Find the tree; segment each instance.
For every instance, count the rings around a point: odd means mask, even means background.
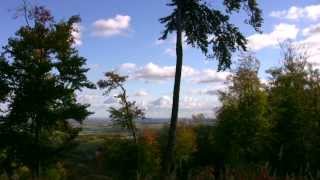
[[[0,126],[4,121],[6,113],[5,102],[9,99],[7,99],[9,91],[9,81],[7,77],[7,74],[10,70],[8,62],[7,62],[3,56],[1,56],[0,59]],[[1,145],[0,146],[0,172],[2,173],[3,171],[7,174],[9,178],[13,175],[13,169],[11,163],[10,158],[8,158],[8,148],[3,144]]]
[[[90,105],[81,104],[77,102],[75,93],[83,88],[92,88],[95,86],[87,80],[86,73],[88,69],[84,67],[86,62],[85,58],[79,56],[78,52],[74,46],[74,39],[72,35],[75,24],[80,22],[79,16],[73,16],[66,21],[55,22],[49,11],[40,5],[27,10],[26,13],[27,25],[22,27],[16,32],[16,36],[9,39],[8,44],[4,47],[0,62],[2,66],[1,67],[0,79],[5,79],[6,85],[8,92],[5,97],[8,110],[0,123],[0,132],[1,146],[5,146],[8,151],[7,157],[11,160],[11,164],[20,164],[28,166],[32,173],[34,179],[38,179],[45,166],[52,162],[64,152],[72,145],[72,141],[81,129],[75,128],[69,123],[71,119],[81,123],[90,113],[86,108]]]
[[[126,81],[127,77],[125,76],[121,76],[118,74],[114,72],[109,72],[105,73],[106,80],[101,80],[98,82],[98,86],[102,89],[106,89],[105,93],[103,94],[108,95],[112,90],[116,90],[117,89],[121,91],[118,95],[114,96],[119,100],[120,106],[119,108],[110,107],[109,109],[110,117],[114,124],[119,126],[125,129],[130,131],[133,138],[136,143],[138,139],[137,134],[137,129],[135,123],[136,120],[142,119],[144,118],[144,114],[143,110],[136,106],[136,102],[134,101],[129,101],[128,98],[126,89],[124,87],[124,82]]]
[[[0,58],[0,103],[4,102],[9,92],[8,81],[7,76],[7,72],[8,72],[10,68],[8,63],[2,55]],[[0,112],[1,113],[2,113],[1,109]]]
[[[200,49],[208,58],[215,58],[219,61],[218,70],[223,70],[230,67],[231,61],[231,54],[238,49],[246,50],[246,38],[241,33],[238,28],[231,23],[229,15],[233,12],[237,12],[241,9],[243,9],[248,13],[249,19],[245,21],[254,27],[258,32],[262,24],[261,10],[258,7],[256,0],[224,0],[223,4],[226,8],[225,12],[213,8],[204,0],[171,0],[168,6],[174,7],[173,12],[168,16],[160,19],[160,23],[165,24],[165,30],[163,31],[161,39],[166,40],[169,34],[175,31],[176,33],[176,65],[172,110],[169,133],[167,147],[163,164],[163,170],[165,175],[169,176],[174,168],[174,151],[176,138],[175,137],[178,117],[179,101],[181,75],[183,60],[183,41],[182,34],[185,33],[186,43],[194,47],[200,48]]]
[[[308,85],[306,91],[308,98],[308,117],[304,117],[307,118],[312,122],[312,127],[307,131],[312,132],[312,135],[310,140],[310,143],[312,146],[309,157],[310,159],[310,167],[314,168],[320,166],[319,162],[320,162],[320,130],[320,77],[320,73],[319,69],[315,69],[313,66],[309,66],[308,69],[308,74],[307,81]]]
[[[270,82],[270,86],[268,90],[269,95],[270,113],[270,117],[272,125],[273,144],[272,145],[273,149],[272,153],[273,155],[271,161],[279,174],[284,176],[288,173],[301,173],[301,170],[309,169],[310,163],[314,161],[311,155],[311,149],[317,149],[317,144],[314,140],[319,140],[319,133],[318,124],[319,120],[317,116],[313,117],[319,113],[319,107],[316,107],[319,103],[317,95],[319,92],[319,81],[317,71],[313,71],[311,66],[307,61],[307,54],[302,51],[299,47],[295,47],[290,43],[285,43],[282,47],[284,52],[283,57],[283,63],[282,67],[272,69],[268,71],[271,75]],[[308,65],[311,69],[308,70]]]
[[[266,117],[267,111],[267,94],[263,89],[258,76],[259,63],[252,54],[248,56],[245,56],[240,59],[240,63],[235,73],[231,78],[231,84],[226,92],[220,92],[220,101],[222,102],[222,106],[217,113],[217,120],[214,131],[215,136],[214,136],[217,149],[220,149],[221,157],[223,157],[225,162],[233,166],[233,167],[241,165],[257,164],[264,160],[265,156],[262,153],[266,146],[267,142],[265,137],[266,137],[270,125],[269,124]]]
[[[202,113],[196,113],[198,114],[193,114],[191,118],[193,123],[198,124],[204,123],[204,122],[206,119],[205,115]]]

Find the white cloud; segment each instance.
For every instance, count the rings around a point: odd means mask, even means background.
[[[149,63],[142,67],[138,70],[136,72],[135,78],[138,79],[152,79],[157,80],[166,79],[174,77],[174,75],[175,71],[174,66],[164,66],[162,67],[156,64],[150,63]]]
[[[77,100],[79,103],[88,104],[90,105],[89,110],[93,112],[101,111],[105,112],[108,106],[107,105],[104,101],[105,101],[106,97],[103,96],[101,91],[95,90],[85,90],[83,91],[78,93],[77,96]]]
[[[164,53],[173,57],[177,56],[176,55],[176,51],[175,48],[169,48],[165,49]]]
[[[180,105],[182,109],[188,109],[192,110],[199,109],[197,110],[202,109],[211,109],[209,108],[213,105],[207,101],[201,100],[203,99],[198,99],[194,97],[190,96],[186,96],[181,98]]]
[[[214,96],[218,94],[218,91],[216,90],[208,90],[204,92],[204,94],[209,95],[210,95]]]
[[[81,34],[82,36],[81,32],[81,28],[82,29],[79,23],[75,23],[77,24],[73,24],[71,35],[72,35],[75,47],[76,46],[80,46],[82,45]]]
[[[158,39],[153,43],[156,45],[164,45],[168,47],[164,50],[164,54],[166,54],[173,57],[176,57],[176,36],[174,33],[173,35],[169,35],[167,39],[163,40],[162,39]],[[190,45],[189,47],[186,41],[187,41],[187,38],[184,32],[182,35],[182,40],[183,44],[182,44],[185,50],[186,49],[190,47]]]
[[[107,104],[113,104],[118,102],[116,98],[111,96],[109,97],[102,103]]]
[[[151,80],[155,80],[157,81],[161,80],[165,80],[173,78],[175,74],[175,66],[161,66],[153,63],[149,63],[144,66],[137,68],[133,75],[133,79]],[[197,73],[196,70],[189,66],[183,66],[182,71],[182,76],[185,77],[191,76]]]
[[[272,11],[270,14],[270,16],[279,18],[284,19],[294,20],[303,19],[309,19],[314,21],[319,19],[320,17],[320,4],[316,4],[318,5],[311,5],[303,7],[299,7],[293,6],[291,7],[287,10],[276,11]]]
[[[153,43],[156,45],[160,45],[165,43],[165,40],[159,39],[158,39]]]
[[[168,96],[163,96],[159,98],[150,102],[149,105],[150,106],[152,107],[150,108],[170,108],[172,104],[172,99]]]
[[[176,34],[171,34],[173,35],[170,35],[166,38],[168,39],[162,40],[164,39],[159,39],[155,40],[154,44],[157,45],[161,45],[165,44],[170,45],[175,45],[176,43]],[[187,37],[184,32],[182,35],[183,46],[187,46],[186,40],[187,42]]]
[[[91,104],[96,103],[94,104],[99,103],[100,105],[100,103],[104,104],[103,103],[101,100],[101,96],[97,94],[91,94],[87,92],[83,93],[82,93],[77,96],[77,98],[78,102],[86,104]]]
[[[138,97],[142,97],[150,95],[145,91],[143,90],[139,90],[141,91],[136,91],[138,92],[134,93],[134,96]]]
[[[298,8],[298,7],[293,6],[289,8],[289,10],[276,11],[272,11],[270,14],[270,16],[280,18],[293,19],[291,20],[296,19],[297,19],[301,17],[302,15],[303,17],[304,11],[302,8]]]
[[[211,69],[207,69],[202,71],[201,71],[199,75],[196,76],[193,80],[194,82],[201,83],[221,83],[226,82],[227,78],[230,74],[229,72],[219,72],[215,70]]]
[[[183,91],[179,102],[180,108],[180,117],[188,117],[197,112],[208,114],[213,113],[213,109],[219,104],[216,95],[217,90],[226,87],[225,80],[229,73],[227,72],[217,72],[212,69],[198,70],[189,66],[184,66],[183,75],[185,82],[191,83],[188,89],[185,93]],[[139,106],[146,110],[147,116],[158,117],[165,117],[171,113],[172,99],[170,94],[156,98],[149,95],[149,93],[144,90],[138,90],[140,91],[133,92],[129,99],[136,101]],[[161,66],[153,63],[149,63],[143,66],[138,66],[132,63],[126,63],[119,67],[131,70],[130,74],[136,79],[154,81],[173,79],[174,76],[175,66]],[[89,110],[96,113],[92,116],[100,117],[109,116],[106,111],[109,107],[116,106],[117,108],[117,101],[112,95],[108,96],[103,96],[103,91],[99,90],[93,90],[87,91],[87,90],[78,94],[78,102],[91,104]],[[214,87],[210,85],[210,89],[203,88],[201,89],[194,89],[195,84],[192,83],[214,83]],[[194,91],[194,94],[189,92]]]
[[[193,96],[181,96],[179,104],[180,110],[206,110],[213,109],[214,105],[213,104],[215,103],[210,100],[205,100],[197,98]],[[160,109],[158,108],[165,109],[170,109],[172,106],[172,98],[168,96],[162,96],[150,102],[149,103],[149,109]]]
[[[130,27],[131,17],[127,15],[117,15],[113,18],[105,19],[100,19],[96,21],[93,23],[94,29],[93,35],[98,36],[109,37],[111,36],[123,34],[127,32]]]
[[[303,30],[303,34],[305,38],[302,40],[297,42],[297,44],[304,46],[306,49],[309,57],[308,60],[311,63],[317,68],[320,68],[320,24],[315,24],[317,25],[312,25],[304,29]]]
[[[278,45],[279,43],[283,42],[288,39],[296,39],[297,35],[298,35],[299,29],[294,25],[282,23],[275,26],[273,31],[269,33],[265,34],[255,34],[248,37],[248,45],[249,49],[256,51],[267,47],[274,46]]]
[[[125,64],[121,64],[118,69],[122,71],[129,71],[133,70],[137,68],[136,64],[132,63],[123,63]]]
[[[157,81],[170,80],[174,78],[175,74],[175,66],[161,66],[150,62],[145,65],[141,66],[137,66],[136,64],[130,63],[125,63],[119,66],[118,70],[119,69],[122,73],[129,74],[130,79],[140,80],[153,81]],[[224,83],[227,79],[227,77],[232,73],[228,72],[218,72],[213,69],[209,69],[199,70],[194,68],[190,66],[184,65],[182,68],[182,78],[192,80],[189,82],[200,83]]]
[[[319,24],[313,25],[310,26],[302,30],[303,35],[306,36],[314,35],[315,34],[320,33],[320,22]]]
[[[89,70],[96,70],[102,67],[101,64],[90,64],[87,66],[91,69]]]
[[[226,87],[226,85],[221,84],[223,85],[216,87],[218,88],[212,89],[202,89],[193,91],[192,94],[203,95],[213,96],[217,96],[218,95],[218,91],[221,90],[225,89]]]
[[[270,80],[269,79],[261,78],[260,77],[260,81],[262,85],[269,85],[270,84]]]

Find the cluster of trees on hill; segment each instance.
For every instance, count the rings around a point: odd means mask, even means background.
[[[258,67],[254,57],[250,56],[242,60],[236,72],[231,80],[232,84],[227,91],[220,94],[220,99],[223,105],[219,110],[217,114],[217,122],[213,130],[214,138],[213,142],[215,150],[220,150],[213,154],[220,154],[224,161],[228,164],[239,167],[268,163],[273,172],[279,175],[294,174],[299,174],[316,173],[319,163],[319,134],[320,130],[319,121],[319,112],[320,74],[319,70],[314,68],[307,61],[306,55],[297,48],[287,44],[285,47],[282,67],[268,70],[270,76],[267,84],[261,84],[257,75]]]
[[[320,72],[309,64],[305,55],[301,54],[300,50],[288,44],[284,49],[284,53],[282,66],[268,70],[269,78],[267,82],[262,83],[258,76],[259,62],[251,53],[241,57],[233,75],[229,77],[229,85],[227,89],[218,93],[222,106],[218,109],[216,118],[209,125],[199,123],[204,117],[200,115],[193,117],[196,123],[180,122],[177,126],[176,147],[174,153],[174,165],[173,176],[177,179],[261,179],[269,180],[290,178],[295,179],[320,179],[319,168],[319,155],[320,137],[319,114]],[[124,120],[134,123],[133,113],[136,108],[131,108],[120,115],[128,118],[113,119],[117,126],[122,119],[120,125],[129,131],[133,138],[115,137],[105,137],[100,145],[102,157],[101,161],[102,167],[99,174],[116,179],[162,179],[161,163],[163,163],[166,149],[169,125],[159,130],[151,129],[136,129],[135,136],[132,132],[131,126],[127,126]],[[80,173],[83,169],[74,168],[75,174]],[[120,78],[113,73],[107,73],[108,77],[112,76]],[[73,159],[73,164],[81,162]],[[95,169],[87,165],[85,169]],[[103,83],[109,82],[109,77]]]
[[[222,106],[218,109],[216,117],[213,121],[213,125],[179,124],[177,129],[177,144],[174,154],[174,176],[180,179],[188,179],[198,177],[221,178],[227,174],[231,176],[233,170],[238,173],[232,177],[248,179],[256,179],[260,176],[269,179],[278,177],[283,178],[287,176],[298,177],[305,179],[320,178],[319,170],[320,122],[319,116],[320,110],[320,71],[307,62],[307,56],[298,48],[288,42],[283,45],[283,59],[281,67],[272,68],[268,70],[269,78],[266,82],[262,83],[258,77],[259,61],[251,54],[246,54],[239,59],[239,63],[232,76],[229,77],[229,86],[227,90],[218,92]],[[152,160],[155,166],[162,162],[165,151],[168,126],[162,130],[153,134],[147,131],[140,132],[140,139],[137,145],[141,148],[150,148],[149,152],[155,152],[159,154],[140,154],[139,158]],[[143,168],[149,166],[138,159],[141,169],[136,172],[144,172]],[[156,174],[153,178],[157,177],[160,168],[153,168],[158,171],[149,171],[149,175]],[[150,136],[154,138],[147,146],[143,143],[150,141]]]
[[[98,82],[98,87],[105,90],[106,96],[114,89],[120,90],[117,96],[120,103],[119,108],[109,108],[112,121],[131,132],[133,140],[121,137],[104,140],[105,147],[96,152],[100,157],[102,153],[105,173],[101,173],[115,179],[174,179],[221,178],[232,173],[232,169],[257,171],[264,167],[266,172],[282,177],[289,174],[298,175],[308,178],[317,175],[320,159],[320,72],[307,63],[307,56],[291,45],[284,47],[283,66],[268,70],[270,78],[267,84],[261,83],[258,77],[259,63],[252,54],[241,57],[238,65],[230,79],[231,84],[226,91],[219,93],[222,105],[218,112],[213,126],[192,126],[178,123],[178,112],[181,71],[183,61],[182,32],[186,34],[186,43],[198,48],[209,58],[217,58],[220,71],[231,67],[231,54],[237,50],[245,50],[246,40],[237,27],[230,22],[230,13],[244,9],[250,17],[246,22],[259,31],[262,23],[261,11],[255,0],[224,0],[225,12],[215,9],[205,1],[197,0],[171,0],[169,6],[173,7],[173,13],[159,20],[166,26],[161,39],[166,39],[169,33],[176,32],[177,42],[176,46],[177,60],[172,112],[170,125],[159,132],[138,131],[134,120],[144,118],[144,112],[136,106],[135,102],[129,101],[124,85],[126,78],[113,72],[106,72],[105,79]],[[96,88],[86,77],[86,59],[80,56],[73,44],[74,40],[72,34],[76,23],[80,21],[79,16],[74,16],[65,21],[55,21],[48,10],[41,6],[23,10],[27,25],[21,27],[14,37],[10,38],[0,57],[0,171],[10,178],[22,167],[29,169],[32,179],[41,179],[48,169],[70,163],[66,157],[76,145],[74,141],[81,129],[71,126],[69,120],[75,120],[81,123],[90,113],[87,109],[88,105],[76,102],[76,92],[84,88]]]

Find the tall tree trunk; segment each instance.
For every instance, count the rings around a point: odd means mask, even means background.
[[[178,11],[176,21],[177,34],[176,45],[176,64],[175,79],[174,83],[173,100],[171,117],[170,126],[167,145],[166,150],[164,157],[163,167],[164,175],[166,179],[170,179],[170,177],[172,177],[173,172],[175,168],[174,164],[174,153],[176,141],[176,129],[178,120],[179,100],[180,88],[181,78],[183,59],[182,35],[181,18],[181,9],[180,2],[179,0],[177,5]]]

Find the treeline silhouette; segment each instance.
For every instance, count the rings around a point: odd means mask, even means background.
[[[208,4],[195,0],[172,0],[171,6],[175,8],[173,14],[161,20],[166,26],[162,39],[166,39],[169,32],[177,31],[177,71],[174,92],[174,99],[171,124],[159,129],[137,127],[136,120],[144,118],[144,110],[139,108],[134,101],[129,101],[124,84],[127,78],[113,71],[105,73],[105,78],[98,82],[97,86],[105,91],[105,95],[109,97],[111,90],[118,90],[119,106],[108,109],[113,125],[122,127],[129,134],[107,135],[95,135],[77,136],[81,129],[71,125],[69,120],[74,120],[80,123],[92,113],[87,110],[89,105],[79,103],[76,99],[76,92],[86,88],[97,88],[87,78],[86,58],[80,56],[74,45],[72,33],[75,29],[73,25],[81,20],[78,16],[73,16],[65,21],[56,22],[48,10],[41,6],[30,8],[22,8],[27,25],[21,27],[3,48],[0,58],[0,100],[1,104],[0,123],[0,171],[2,179],[267,179],[320,179],[320,153],[320,72],[309,63],[307,53],[295,45],[289,42],[282,45],[282,65],[268,70],[269,79],[262,83],[258,76],[259,62],[252,53],[244,53],[239,57],[239,61],[228,80],[228,88],[217,93],[222,104],[210,124],[201,124],[204,119],[203,115],[194,116],[192,122],[178,122],[177,118],[182,61],[182,32],[186,32],[187,43],[200,48],[207,56],[209,45],[213,45],[213,57],[218,56],[220,70],[231,66],[231,55],[237,48],[245,50],[245,39],[235,26],[229,23],[229,17],[211,9]],[[242,4],[250,15],[249,23],[258,31],[262,23],[261,13],[255,1],[239,1],[225,0],[224,4],[229,12],[241,10]],[[207,36],[211,34],[216,35],[211,39]],[[213,19],[202,19],[208,17]]]

